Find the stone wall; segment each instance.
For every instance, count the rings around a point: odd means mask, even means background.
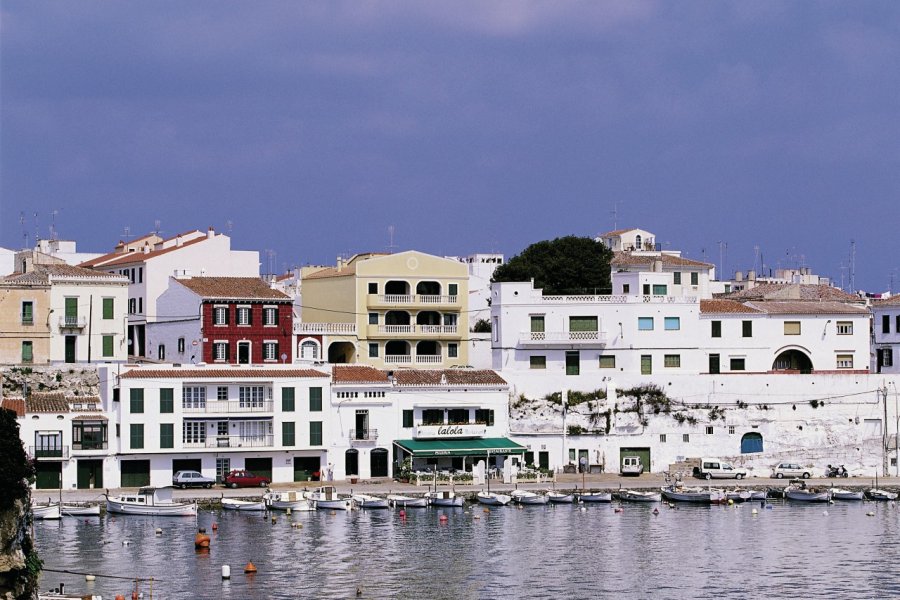
[[[73,364],[57,366],[8,366],[0,367],[0,378],[2,378],[2,396],[7,397],[24,397],[26,385],[29,391],[40,392],[60,391],[67,397],[95,397],[100,395],[100,382],[97,369],[94,365]]]

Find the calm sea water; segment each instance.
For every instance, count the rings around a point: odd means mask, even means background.
[[[726,507],[659,506],[659,516],[652,515],[653,505],[626,504],[620,514],[610,505],[515,507],[493,508],[487,513],[479,505],[458,509],[408,509],[404,520],[397,511],[277,514],[277,524],[258,514],[206,511],[195,518],[108,517],[35,523],[37,546],[47,568],[97,573],[96,582],[84,582],[84,576],[44,573],[42,590],[65,582],[67,591],[99,594],[111,599],[119,592],[130,598],[131,582],[101,576],[154,577],[153,597],[244,599],[283,598],[454,599],[479,598],[729,598],[790,597],[883,598],[900,596],[900,576],[894,573],[900,557],[900,505],[869,503],[801,505],[775,502],[772,511],[751,504]],[[206,527],[212,537],[209,553],[196,552],[192,541],[198,527]],[[255,576],[243,575],[243,566],[250,560],[259,568]],[[221,565],[231,565],[232,580],[221,580]],[[302,523],[303,528],[291,528],[291,520]],[[141,585],[147,599],[150,584]]]

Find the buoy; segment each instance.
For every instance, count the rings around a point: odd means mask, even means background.
[[[126,546],[130,544],[131,543],[127,540],[123,540],[122,543],[123,546]]]
[[[218,528],[217,523],[213,523],[211,527],[213,531],[217,531]]]
[[[481,519],[480,518],[480,516],[476,514],[475,516],[474,514],[474,519],[477,520]]]
[[[404,509],[403,511],[402,508],[399,512],[399,516],[402,518],[406,517],[406,513]]]
[[[489,513],[490,511],[490,509],[488,508],[484,508],[483,511],[485,513]]]
[[[728,499],[727,502],[728,505],[734,505],[734,500],[732,499]]]
[[[125,600],[125,596],[121,594],[117,594],[115,597],[115,600]]]
[[[356,592],[356,596],[359,597],[362,595],[362,591],[361,587],[357,587]]]
[[[448,519],[447,515],[441,514],[439,517],[439,521],[442,522],[447,522],[448,520]]]
[[[827,510],[825,510],[824,512],[823,510],[823,515],[826,516],[829,514]]]
[[[221,568],[221,573],[222,579],[230,579],[231,575],[230,565],[223,565]]]
[[[195,536],[195,548],[208,548],[210,544],[210,536],[206,532],[205,528],[200,528],[198,532]]]
[[[336,515],[336,511],[332,510],[330,513],[330,516],[334,516]]]
[[[757,515],[758,514],[758,510],[755,508],[753,508],[751,512],[752,512],[753,515]]]
[[[291,515],[292,513],[292,512],[291,508],[287,508],[286,511],[286,515]]]
[[[276,524],[277,522],[277,518],[274,516],[271,517],[271,522],[272,524]]]
[[[249,561],[245,567],[244,572],[247,574],[252,574],[257,572],[257,569],[253,563]]]
[[[615,513],[622,513],[623,511],[624,510],[620,507],[616,507],[614,510]]]
[[[658,508],[654,508],[652,512],[654,515],[658,515],[659,513],[659,512]]]
[[[875,516],[875,512],[873,511],[869,511],[871,512],[867,512],[866,515],[871,517]]]
[[[85,581],[90,582],[96,581],[95,580],[95,576],[91,574],[87,574],[86,576],[85,574]]]
[[[583,506],[581,506],[580,509],[582,512],[586,512],[587,510],[587,508]],[[521,506],[520,504],[520,508],[522,508]]]
[[[156,528],[155,531],[156,535],[161,535],[162,533],[162,529],[160,528]]]

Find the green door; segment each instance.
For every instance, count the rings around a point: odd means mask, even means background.
[[[538,456],[538,465],[540,469],[549,469],[549,452],[545,451],[539,451]]]
[[[103,460],[77,460],[77,489],[98,489],[103,487]]]
[[[245,469],[257,475],[260,475],[272,479],[272,458],[247,458],[245,461]]]
[[[580,355],[579,351],[567,351],[565,355],[566,367],[566,375],[579,375],[580,371]]]
[[[65,336],[65,363],[76,363],[76,344],[77,336]]]
[[[640,457],[645,473],[649,473],[651,469],[650,466],[651,453],[650,448],[620,448],[620,470],[625,457],[630,456],[636,456]]]
[[[376,448],[370,452],[370,477],[388,477],[388,452],[386,449]]]
[[[127,460],[120,463],[121,483],[121,487],[138,487],[150,485],[150,460]]]
[[[720,354],[709,354],[709,374],[720,374]]]
[[[35,483],[37,489],[59,489],[61,486],[61,468],[62,466],[60,462],[37,462],[36,466],[36,474]]]
[[[641,375],[647,375],[652,374],[652,355],[641,355]]]

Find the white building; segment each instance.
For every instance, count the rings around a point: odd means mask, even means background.
[[[873,301],[871,308],[873,314],[874,350],[874,362],[872,366],[874,373],[885,373],[900,374],[900,294],[886,299]]]
[[[40,239],[33,250],[59,259],[70,265],[76,266],[82,263],[102,256],[102,253],[78,252],[76,241],[70,240],[48,239]]]

